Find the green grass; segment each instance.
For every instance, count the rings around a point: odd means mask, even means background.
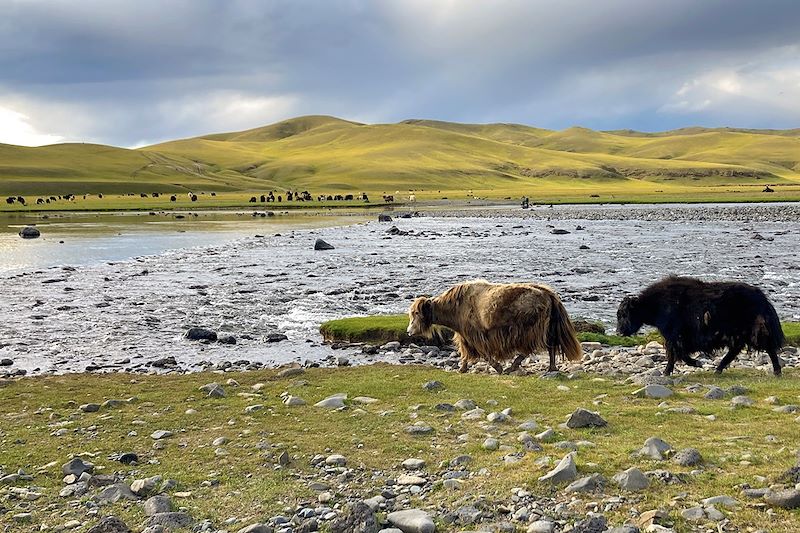
[[[60,466],[77,452],[97,465],[97,473],[119,472],[127,480],[158,474],[178,481],[178,490],[191,493],[173,500],[198,520],[209,518],[218,528],[230,516],[242,520],[232,530],[282,512],[284,507],[313,496],[307,476],[319,472],[308,464],[314,454],[342,453],[359,473],[351,483],[367,497],[378,493],[383,485],[370,479],[372,470],[379,470],[391,478],[402,474],[399,462],[412,456],[426,460],[428,472],[439,471],[438,464],[464,453],[472,455],[471,471],[487,468],[492,475],[469,478],[463,491],[435,490],[424,502],[413,496],[410,505],[458,507],[455,501],[467,495],[485,495],[493,501],[509,501],[512,487],[524,487],[543,497],[558,491],[536,482],[545,470],[534,462],[545,455],[558,461],[566,452],[546,442],[542,452],[527,452],[520,464],[506,465],[502,460],[505,451],[484,451],[480,446],[487,433],[477,422],[462,421],[458,415],[433,410],[436,403],[471,398],[488,411],[512,407],[514,422],[493,434],[517,451],[515,424],[528,419],[556,429],[559,440],[589,440],[595,445],[579,449],[577,460],[581,476],[597,471],[608,478],[629,467],[687,472],[691,469],[631,456],[649,436],[659,436],[676,448],[696,447],[707,461],[703,471],[683,485],[652,484],[637,501],[603,513],[614,525],[622,524],[633,506],[640,511],[667,508],[680,531],[688,529],[678,513],[703,498],[726,493],[743,503],[736,510],[723,510],[739,531],[764,527],[765,512],[744,500],[737,488],[741,483],[764,486],[755,476],[766,476],[768,485],[795,462],[797,415],[777,414],[762,398],[775,395],[784,403],[796,403],[800,390],[797,371],[788,371],[782,380],[753,372],[729,371],[718,377],[705,372],[685,378],[685,384],[697,382],[725,387],[744,385],[757,403],[751,408],[731,410],[727,400],[711,401],[675,386],[676,395],[666,401],[669,406],[692,405],[697,414],[668,413],[657,400],[632,397],[636,386],[589,374],[570,380],[551,380],[529,377],[450,373],[426,367],[378,365],[341,369],[313,369],[295,378],[277,380],[275,371],[176,375],[82,374],[21,379],[0,385],[0,464],[7,473],[21,468],[36,476],[33,482],[17,482],[16,486],[36,485],[45,496],[26,506],[33,515],[32,523],[18,527],[0,514],[6,531],[29,531],[46,522],[51,528],[76,518],[85,524],[76,531],[85,531],[93,522],[83,507],[74,507],[56,495],[63,486]],[[610,423],[606,429],[566,430],[558,427],[577,406],[597,410]],[[338,392],[377,398],[380,403],[331,412],[313,407],[314,402]],[[103,508],[101,515],[116,514],[135,530],[145,521],[140,503],[120,502]],[[777,510],[769,518],[770,531],[795,531],[800,521],[800,512]],[[135,396],[139,401],[94,413],[82,413],[76,405]],[[196,388],[211,381],[221,382],[228,393],[224,399],[207,399]],[[402,430],[419,419],[436,429],[432,436],[412,437]],[[128,468],[108,458],[111,453],[135,451],[142,461]],[[150,433],[163,428],[175,432],[162,450],[154,449]],[[278,397],[285,391],[306,399],[309,405],[289,408]],[[294,460],[287,469],[275,469],[275,458],[286,450]],[[433,393],[423,390],[422,384],[433,379],[444,382],[444,390]],[[227,436],[226,455],[216,456],[212,440]],[[246,415],[243,408],[256,403],[265,405],[261,411]],[[5,499],[2,504],[18,513],[18,501]],[[464,528],[439,524],[441,532],[459,531]],[[229,377],[238,381],[239,387],[223,385]],[[51,434],[61,427],[68,430],[61,438]],[[457,435],[469,434],[467,444],[460,444]],[[266,384],[258,393],[250,388],[256,383]],[[270,447],[260,451],[256,444],[267,441]],[[617,493],[612,484],[606,495]],[[218,486],[203,483],[214,478]],[[597,495],[582,499],[599,501]]]
[[[65,144],[34,148],[0,145],[0,195],[104,194],[201,191],[261,193],[270,190],[307,189],[315,195],[366,191],[375,197],[384,193],[406,197],[411,189],[420,200],[482,196],[495,198],[528,196],[541,203],[606,201],[619,202],[799,200],[800,192],[800,136],[793,130],[696,129],[650,134],[631,132],[600,132],[582,128],[553,131],[514,124],[464,124],[419,120],[391,124],[365,125],[325,116],[300,117],[252,130],[171,141],[134,150],[89,144]],[[766,195],[760,192],[768,182],[777,192]]]
[[[789,322],[787,323],[782,323],[782,327],[785,337],[787,345],[800,346],[800,322]]]

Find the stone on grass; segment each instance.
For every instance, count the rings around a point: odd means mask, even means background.
[[[62,466],[62,471],[65,476],[71,474],[78,477],[85,472],[92,473],[94,469],[94,465],[88,462],[84,462],[80,457],[75,457],[63,465]]]
[[[406,427],[405,431],[409,434],[414,435],[427,435],[433,433],[434,429],[425,423],[420,421],[410,426]]]
[[[528,527],[526,531],[528,533],[554,533],[556,525],[554,522],[547,520],[538,520],[531,523]]]
[[[435,381],[430,381],[423,384],[422,388],[427,391],[433,391],[440,390],[444,388],[444,384],[440,381],[434,380]]]
[[[482,420],[485,415],[485,410],[478,408],[474,408],[465,412],[461,415],[461,419],[467,421],[471,421]]]
[[[425,511],[413,509],[403,510],[390,513],[387,517],[389,523],[405,533],[435,533],[436,527],[430,516]]]
[[[657,460],[662,460],[665,458],[665,454],[673,448],[668,443],[657,437],[650,437],[645,442],[643,448],[639,451],[639,455],[645,456]]]
[[[140,479],[136,480],[132,483],[130,488],[133,493],[140,497],[144,497],[154,492],[163,479],[159,474],[148,478]]]
[[[725,391],[719,387],[715,386],[711,386],[708,391],[704,396],[705,399],[713,400],[717,400],[722,399],[725,395]]]
[[[314,406],[329,409],[339,409],[345,407],[344,401],[348,398],[346,393],[340,393],[328,397],[316,403]]]
[[[754,405],[756,403],[753,399],[743,395],[732,397],[731,402],[731,407],[736,408],[749,407]]]
[[[577,408],[570,416],[566,424],[568,428],[575,429],[575,428],[594,427],[603,427],[607,425],[607,422],[597,413],[581,408]]]
[[[168,512],[172,510],[172,505],[169,497],[162,495],[157,495],[149,498],[144,504],[144,512],[146,516],[152,516],[156,514]]]
[[[407,470],[420,470],[424,468],[426,464],[425,460],[414,458],[410,458],[403,461],[402,466]]]
[[[347,462],[346,458],[342,455],[338,454],[334,454],[329,456],[325,460],[325,464],[329,466],[346,466]]]
[[[787,489],[789,490],[769,491],[764,495],[765,502],[774,507],[778,507],[788,509],[795,509],[800,507],[800,491],[793,489]]]
[[[695,466],[703,462],[703,458],[699,451],[693,448],[687,448],[679,451],[674,455],[673,460],[675,463],[681,466]]]
[[[662,399],[667,398],[673,395],[673,391],[665,386],[657,384],[650,384],[634,392],[634,396],[658,399]]]
[[[163,526],[168,529],[172,529],[187,528],[193,526],[194,520],[186,512],[165,512],[163,513],[158,513],[149,517],[147,524],[148,526],[159,525]]]
[[[160,440],[168,438],[174,435],[173,434],[172,432],[167,430],[157,430],[151,434],[151,438],[155,440]]]
[[[717,496],[711,497],[703,499],[701,503],[705,506],[717,505],[725,507],[734,507],[738,505],[738,501],[730,496],[724,495]]]
[[[120,519],[114,516],[107,516],[102,518],[99,522],[90,528],[86,533],[131,533],[130,528]]]
[[[103,503],[115,503],[121,500],[127,500],[134,501],[138,499],[126,484],[122,483],[117,483],[106,487],[93,497],[94,500]]]
[[[297,396],[289,395],[285,399],[283,403],[288,406],[301,406],[306,405],[306,401]]]
[[[575,454],[573,451],[562,458],[562,459],[555,468],[543,476],[539,478],[539,482],[548,482],[554,484],[569,482],[573,480],[577,477],[577,467],[575,461]]]
[[[597,473],[576,480],[569,484],[565,489],[565,493],[582,492],[593,492],[603,488],[606,482],[605,478],[601,475]]]
[[[198,340],[217,341],[217,334],[215,331],[204,328],[198,327],[191,327],[184,335],[184,337],[189,340]]]
[[[614,476],[613,480],[617,483],[622,490],[633,491],[640,491],[646,489],[650,484],[649,480],[638,468],[632,467]]]
[[[460,399],[453,405],[458,409],[466,411],[469,411],[476,408],[476,405],[474,401],[469,399]]]
[[[500,446],[500,444],[498,440],[490,437],[490,438],[485,439],[485,440],[482,445],[482,448],[486,450],[492,451],[497,450]]]
[[[702,521],[706,519],[706,514],[702,506],[695,506],[681,511],[681,517],[688,521],[693,522],[697,522]]]
[[[333,521],[330,526],[331,533],[377,533],[379,529],[378,523],[374,512],[364,501],[357,501],[349,507],[343,515]]]
[[[260,523],[256,523],[245,527],[238,530],[237,533],[273,533],[273,528],[266,524]]]

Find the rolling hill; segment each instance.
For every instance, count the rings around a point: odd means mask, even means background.
[[[598,131],[577,127],[554,131],[516,124],[464,124],[427,120],[408,120],[394,124],[363,124],[326,116],[305,116],[246,131],[212,134],[134,149],[88,144],[62,144],[33,148],[0,144],[0,194],[9,195],[215,191],[255,191],[290,188],[322,192],[405,190],[438,191],[474,190],[533,191],[544,185],[588,190],[600,183],[612,188],[709,187],[775,184],[800,185],[800,130],[750,130],[726,128],[687,128],[668,132]]]

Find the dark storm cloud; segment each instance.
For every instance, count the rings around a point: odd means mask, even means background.
[[[188,0],[131,2],[107,0],[86,1],[0,0],[0,142],[52,142],[53,136],[126,145],[254,126],[300,114],[325,113],[363,121],[393,121],[415,117],[463,121],[512,121],[557,129],[577,124],[598,128],[664,129],[691,124],[780,127],[796,126],[800,120],[800,42],[795,22],[800,19],[800,3],[792,1],[688,0],[655,1],[631,0],[539,2],[523,1],[258,1]]]

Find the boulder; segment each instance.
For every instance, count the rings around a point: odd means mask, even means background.
[[[425,511],[414,509],[396,511],[389,514],[387,518],[391,525],[399,529],[404,533],[434,533],[436,529],[435,523]]]
[[[573,480],[577,477],[577,467],[575,461],[575,454],[573,451],[562,458],[562,459],[556,467],[545,475],[539,478],[539,482],[548,482],[554,484],[569,482]]]
[[[130,528],[120,519],[114,516],[107,516],[103,518],[96,524],[87,531],[87,533],[131,533]]]
[[[577,408],[570,416],[566,424],[568,428],[600,427],[605,427],[607,423],[598,413],[589,411],[582,408]]]
[[[335,249],[335,247],[327,242],[320,238],[317,238],[314,244],[314,250],[331,250]]]
[[[378,533],[380,528],[377,521],[375,514],[368,504],[362,501],[358,501],[349,507],[343,515],[332,522],[330,528],[331,533]]]
[[[622,490],[631,491],[640,491],[646,489],[650,483],[648,478],[637,468],[633,467],[626,470],[614,476],[613,480],[617,483]]]
[[[217,332],[205,328],[197,327],[191,327],[184,335],[184,337],[189,340],[200,340],[217,341]]]
[[[26,226],[19,231],[19,236],[24,239],[34,239],[40,237],[41,233],[36,227],[32,226]]]
[[[62,471],[65,476],[71,474],[80,477],[85,472],[92,473],[94,469],[94,465],[88,462],[84,462],[80,457],[75,457],[63,465],[62,466]]]

